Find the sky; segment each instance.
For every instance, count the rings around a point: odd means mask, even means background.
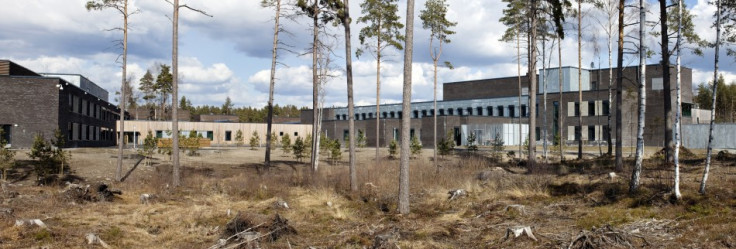
[[[260,7],[260,0],[180,0],[180,3],[205,11],[214,17],[210,17],[185,9],[181,9],[179,29],[179,48],[180,96],[186,96],[195,105],[222,105],[229,96],[236,106],[264,107],[268,100],[274,9]],[[121,87],[121,46],[122,32],[113,29],[122,25],[122,16],[114,10],[88,11],[84,8],[86,0],[36,0],[30,1],[0,0],[0,59],[10,59],[36,72],[82,74],[111,93],[110,101],[115,103],[113,93]],[[498,41],[506,28],[498,21],[505,6],[500,0],[449,0],[448,19],[458,23],[439,61],[451,61],[455,69],[440,68],[438,74],[438,98],[442,96],[441,83],[517,75],[516,44]],[[171,64],[172,31],[171,18],[172,6],[164,0],[129,0],[131,8],[138,12],[130,16],[128,42],[128,75],[136,86],[146,70],[156,70],[158,64]],[[305,53],[311,42],[310,19],[302,16],[282,20],[284,32],[280,35],[284,50],[280,50],[274,101],[279,105],[312,106],[311,55]],[[427,101],[433,99],[433,68],[429,53],[429,32],[421,28],[419,13],[424,7],[424,0],[416,0],[412,97],[413,101]],[[593,17],[606,21],[601,13],[590,11],[583,23],[583,68],[589,68],[591,61],[608,68],[606,30]],[[376,60],[369,53],[357,58],[352,52],[356,105],[375,105],[376,91]],[[402,100],[403,51],[388,49],[381,68],[381,103],[396,103]],[[325,85],[325,106],[345,106],[347,91],[344,69],[344,37],[337,36],[332,74],[337,75]],[[715,29],[711,27],[715,8],[705,0],[686,0],[687,7],[695,17],[693,21],[698,35],[710,41],[715,41]],[[714,50],[708,47],[702,57],[684,52],[682,60],[684,66],[693,68],[693,85],[712,80]],[[569,30],[563,43],[562,66],[577,66],[577,37],[572,24],[566,24]],[[728,82],[736,81],[736,59],[725,57],[725,51],[721,55],[720,70]],[[357,38],[362,24],[354,24],[351,29],[353,51],[361,46]],[[361,15],[360,1],[354,0],[350,2],[351,16],[355,19]],[[654,20],[659,14],[658,4],[650,2],[648,21]],[[399,0],[399,13],[404,23],[406,12],[406,0]],[[636,65],[639,59],[631,55],[625,57],[625,65]],[[654,51],[659,51],[654,37],[647,41]],[[647,59],[649,64],[660,62],[659,55]],[[331,32],[339,35],[344,31],[340,28],[331,28]],[[598,56],[594,51],[595,42],[601,48]],[[557,61],[556,52],[550,60]],[[522,72],[526,72],[526,65],[522,65]]]

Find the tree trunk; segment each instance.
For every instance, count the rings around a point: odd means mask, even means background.
[[[623,104],[622,100],[623,82],[623,67],[624,45],[623,41],[624,37],[624,22],[625,0],[619,0],[618,13],[618,37],[617,60],[616,94],[616,143],[615,167],[617,172],[622,172],[623,168],[622,123],[622,112]]]
[[[376,77],[376,132],[376,139],[375,162],[378,166],[380,162],[380,130],[380,76],[381,68],[380,70],[381,55],[380,48],[381,43],[380,34],[377,38],[377,48],[376,52],[377,62],[376,68],[377,72]],[[378,25],[380,31],[380,21]]]
[[[674,172],[673,195],[678,201],[682,198],[679,186],[680,184],[679,149],[681,142],[680,134],[681,116],[681,46],[682,16],[682,0],[678,0],[678,19],[677,36],[676,47],[677,51],[676,62],[676,113],[674,126],[675,138],[675,143],[673,159],[674,161]]]
[[[582,55],[581,51],[582,45],[582,11],[581,6],[582,0],[578,0],[578,63],[578,94],[578,121],[579,127],[575,131],[577,137],[578,147],[578,159],[583,159],[582,136],[582,104],[583,106],[582,99]]]
[[[527,166],[530,168],[534,168],[536,156],[536,104],[537,88],[536,65],[537,47],[536,43],[537,29],[537,0],[531,0],[531,39],[529,43],[530,47],[529,68],[529,73],[528,73],[530,81],[528,97],[529,99],[529,105],[528,109],[530,112],[528,116],[529,121],[528,134],[528,159]]]
[[[437,68],[438,58],[433,60],[434,74],[433,87],[434,85],[433,98],[434,109],[433,118],[433,142],[434,146],[433,147],[433,158],[434,166],[436,170],[436,173],[439,173],[439,167],[437,161],[437,146],[438,148],[437,139],[437,84]],[[430,51],[432,46],[430,44]]]
[[[522,103],[522,97],[521,74],[521,65],[520,48],[520,44],[521,28],[517,32],[517,72],[518,94],[518,99],[519,111]],[[520,114],[518,119],[519,133],[519,137],[518,154],[519,162],[523,157],[523,152],[522,154],[523,146],[523,137],[521,120],[521,116]],[[512,118],[514,116],[509,113]]]
[[[547,110],[547,79],[546,54],[546,37],[543,33],[542,46],[542,74],[541,74],[543,86],[543,128],[542,132],[543,146],[543,156],[546,164],[548,162],[547,157],[548,159],[548,141],[547,143],[548,135]]]
[[[174,0],[173,26],[172,67],[172,150],[173,172],[173,178],[172,185],[175,187],[181,186],[179,156],[179,142],[178,119],[178,78],[178,28],[179,6],[179,0]]]
[[[319,86],[320,84],[317,70],[318,42],[318,26],[319,24],[318,19],[319,15],[318,10],[318,1],[315,1],[313,5],[314,14],[313,15],[313,38],[312,51],[313,89],[313,116],[312,139],[311,143],[312,143],[311,159],[312,173],[315,173],[318,169],[319,131],[320,133],[319,124],[319,117],[318,113],[319,105]]]
[[[278,38],[280,26],[279,25],[281,5],[281,0],[276,0],[276,9],[274,30],[274,34],[272,50],[272,56],[270,80],[269,93],[268,105],[267,124],[265,158],[264,164],[266,168],[270,167],[271,144],[273,139],[271,135],[272,131],[273,115],[273,106],[275,82],[276,64],[277,53],[278,45]]]
[[[349,165],[350,185],[351,191],[357,191],[358,189],[357,171],[356,166],[355,137],[354,101],[353,90],[352,58],[350,24],[349,0],[344,0],[344,10],[345,14],[342,21],[343,23],[345,33],[346,65],[347,89],[349,123]]]
[[[646,35],[645,25],[646,21],[646,11],[644,5],[644,0],[640,0],[640,21],[639,54],[640,58],[639,81],[638,121],[637,134],[637,142],[636,149],[635,164],[631,178],[629,192],[633,193],[637,191],[640,185],[640,176],[642,169],[642,163],[644,151],[644,138],[643,138],[645,123],[646,95],[646,45],[645,47]]]
[[[559,87],[558,91],[559,95],[558,108],[558,124],[559,144],[560,162],[565,162],[564,151],[564,144],[565,139],[562,132],[563,130],[563,110],[562,106],[563,100],[563,77],[562,68],[561,51],[562,39],[558,39],[558,79]]]
[[[665,162],[669,163],[673,161],[673,157],[672,150],[674,146],[674,142],[672,138],[672,111],[670,77],[670,63],[669,61],[670,57],[668,40],[669,42],[667,19],[667,0],[659,0],[660,12],[661,42],[661,48],[662,58],[661,62],[663,73],[663,86],[664,90],[662,91],[664,99],[664,142]]]
[[[407,18],[406,22],[405,41],[404,66],[403,77],[403,96],[402,113],[403,113],[401,122],[402,126],[401,139],[400,159],[399,194],[398,209],[400,214],[408,214],[410,210],[409,205],[409,181],[410,139],[410,127],[411,115],[408,115],[411,111],[412,59],[413,51],[413,38],[414,18]],[[407,0],[407,17],[414,17],[414,0]]]
[[[721,4],[720,0],[716,0],[717,11],[716,28],[715,56],[714,63],[714,74],[712,92],[712,102],[711,117],[709,129],[709,135],[707,149],[706,159],[706,163],[703,174],[699,191],[700,194],[704,194],[707,192],[705,190],[711,163],[712,146],[712,142],[714,138],[713,131],[714,130],[716,103],[717,97],[718,75],[718,68],[720,43],[721,9]]]
[[[120,115],[119,119],[120,121],[118,143],[118,148],[117,167],[115,173],[115,178],[117,181],[121,181],[123,176],[122,170],[123,160],[124,134],[125,104],[126,100],[125,93],[126,86],[127,78],[126,80],[127,68],[127,51],[128,17],[128,13],[127,11],[128,1],[126,0],[124,2],[124,12],[123,17],[124,21],[123,34],[123,57],[122,73],[121,94],[120,107]]]
[[[613,81],[612,53],[612,33],[613,31],[610,11],[609,9],[608,38],[608,60],[609,70],[608,93],[608,102],[607,125],[607,129],[603,131],[607,133],[607,155],[612,157],[613,151],[611,125],[611,115],[612,97],[612,93],[611,88]]]

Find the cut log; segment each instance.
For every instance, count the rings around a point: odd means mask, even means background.
[[[153,202],[156,198],[157,197],[153,194],[152,194],[145,193],[140,195],[140,203],[143,204],[149,204]]]
[[[289,207],[288,203],[283,200],[279,200],[281,199],[277,200],[273,203],[273,207],[276,209],[289,209]]]
[[[513,227],[507,228],[507,230],[504,239],[505,240],[518,238],[522,236],[525,236],[535,241],[537,241],[537,239],[534,235],[530,226],[515,226]]]
[[[111,247],[107,244],[101,239],[96,235],[92,233],[88,233],[85,237],[88,245],[94,245],[98,244],[104,248],[109,248]]]
[[[42,221],[39,219],[26,219],[24,220],[16,220],[15,225],[16,227],[29,226],[37,226],[43,228],[48,228],[46,224]]]

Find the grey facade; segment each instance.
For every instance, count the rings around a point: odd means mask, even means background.
[[[538,83],[536,137],[538,144],[545,139],[551,142],[557,133],[568,144],[575,144],[579,141],[586,145],[605,144],[608,137],[608,114],[611,114],[611,135],[614,142],[616,97],[615,78],[611,87],[612,101],[608,100],[609,84],[608,69],[582,70],[582,82],[578,83],[578,69],[574,67],[562,67],[562,81],[558,81],[560,72],[556,67],[540,73]],[[438,137],[442,138],[450,132],[458,145],[463,144],[468,132],[481,131],[485,141],[491,128],[472,128],[493,125],[518,123],[520,117],[525,124],[530,113],[528,106],[529,81],[527,76],[521,76],[522,102],[518,102],[519,94],[518,77],[511,77],[447,83],[443,84],[443,100],[438,102]],[[671,80],[669,89],[665,89],[662,80],[663,71],[661,65],[647,65],[646,81],[647,102],[644,139],[647,146],[664,146],[664,133],[673,131],[665,130],[664,93],[672,96],[672,114],[668,119],[674,119],[675,103],[675,68],[670,68]],[[637,121],[637,83],[638,67],[627,67],[623,69],[622,118],[623,146],[634,146]],[[434,107],[431,102],[412,102],[412,130],[417,134],[421,134],[421,140],[425,147],[432,147]],[[347,107],[324,109],[322,130],[331,138],[342,137],[347,129]],[[379,132],[388,141],[380,141],[380,146],[386,146],[399,127],[399,120],[403,115],[400,104],[381,105],[381,126]],[[693,123],[693,114],[703,112],[693,108],[692,69],[682,67],[682,92],[683,124]],[[356,128],[366,132],[368,146],[375,146],[375,106],[355,107]],[[311,110],[302,112],[302,123],[311,123]],[[578,88],[582,89],[582,103],[579,103]],[[546,112],[543,92],[547,88]],[[559,114],[561,114],[562,124],[559,128]],[[578,116],[582,116],[582,127],[579,122]],[[546,127],[544,121],[545,115],[547,120]],[[547,128],[547,137],[543,132]]]
[[[60,130],[66,138],[66,147],[89,147],[112,146],[116,144],[115,137],[116,131],[115,120],[119,118],[119,108],[96,95],[104,97],[101,93],[94,95],[61,78],[42,76],[8,60],[0,60],[0,126],[8,133],[7,138],[12,148],[28,148],[32,145],[35,134],[43,134],[47,139],[53,136],[55,130]]]

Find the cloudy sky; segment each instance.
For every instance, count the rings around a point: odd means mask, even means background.
[[[273,27],[273,9],[261,8],[258,0],[181,0],[182,4],[201,9],[215,17],[208,17],[182,8],[179,33],[179,58],[181,79],[180,92],[196,105],[221,105],[229,95],[237,106],[263,107],[267,102]],[[117,31],[105,31],[121,25],[123,19],[117,12],[110,10],[88,12],[84,7],[86,0],[36,0],[30,1],[0,0],[0,59],[10,59],[37,72],[64,73],[80,73],[112,93],[120,86],[121,70],[117,60],[121,50],[116,43],[123,35]],[[498,41],[505,28],[499,21],[504,5],[500,0],[449,0],[448,19],[459,23],[441,59],[453,62],[455,70],[440,69],[439,83],[516,75],[515,45]],[[131,8],[140,12],[130,17],[128,73],[136,82],[146,71],[161,63],[171,64],[171,6],[165,0],[130,0]],[[290,32],[281,36],[292,52],[282,51],[279,56],[282,64],[278,67],[275,101],[279,105],[311,106],[311,55],[302,55],[311,42],[307,17],[301,17],[285,22],[284,28]],[[432,66],[428,53],[428,32],[421,29],[421,21],[416,17],[413,81],[413,100],[432,100]],[[375,104],[375,59],[368,54],[358,58],[353,55],[354,65],[356,104],[361,105]],[[382,103],[392,103],[401,101],[402,57],[399,51],[391,51],[382,68]],[[706,0],[686,0],[698,32],[704,39],[715,40],[715,31],[711,26],[714,8]],[[596,21],[584,21],[583,65],[586,69],[592,61],[598,62],[591,37],[596,34],[600,41],[602,66],[607,67],[605,33]],[[346,103],[346,86],[342,71],[344,58],[335,58],[335,77],[326,86],[326,106],[340,106]],[[685,54],[682,61],[685,66],[693,68],[693,83],[705,82],[712,77],[713,50],[706,50],[703,57]],[[570,30],[563,44],[563,65],[577,66],[576,35]],[[722,58],[720,67],[729,82],[736,80],[736,65],[734,58]],[[353,19],[360,15],[360,0],[353,0],[350,7]],[[360,47],[357,34],[361,28],[360,24],[352,26],[353,48]],[[648,18],[652,21],[659,13],[658,6],[653,4]],[[399,15],[405,16],[406,0],[399,0]],[[424,0],[416,0],[416,15],[424,6]],[[634,57],[626,57],[626,65],[636,65]],[[660,59],[655,55],[648,63],[656,63]],[[335,47],[339,55],[345,48]],[[335,44],[345,44],[342,37]],[[653,39],[650,46],[657,46]],[[333,29],[336,34],[342,29]]]

